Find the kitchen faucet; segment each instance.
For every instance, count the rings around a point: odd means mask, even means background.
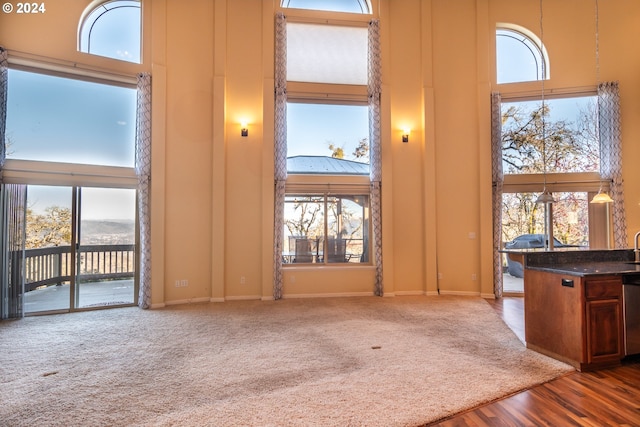
[[[640,237],[640,231],[636,233],[634,238],[635,242],[634,251],[635,257],[635,261],[636,263],[640,263],[640,247],[639,243]]]

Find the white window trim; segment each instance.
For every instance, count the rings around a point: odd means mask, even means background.
[[[550,70],[550,60],[548,52],[545,45],[543,44],[541,39],[533,32],[526,28],[515,24],[507,23],[496,23],[496,32],[499,30],[506,30],[519,33],[526,37],[536,46],[537,46],[541,54],[544,64],[542,64],[542,68],[544,75],[542,79],[534,81],[511,82],[507,83],[497,83],[498,86],[507,85],[513,85],[527,83],[538,83],[542,80],[549,80],[551,75]],[[497,64],[497,49],[495,53],[496,57],[494,61]],[[494,38],[498,36],[494,33]],[[496,70],[496,78],[497,76],[497,68]]]
[[[81,186],[87,187],[104,186],[119,188],[137,188],[138,180],[134,168],[63,163],[35,161],[12,159],[6,159],[3,171],[3,182],[8,183],[40,185]]]
[[[133,61],[129,61],[111,57],[107,57],[89,52],[88,46],[83,46],[82,39],[83,30],[87,24],[93,25],[99,19],[95,19],[88,23],[87,20],[93,13],[93,12],[104,4],[113,2],[119,0],[93,0],[85,9],[82,14],[79,21],[76,38],[77,40],[77,51],[89,55],[102,57],[121,62],[136,64],[141,65],[144,61],[143,38],[144,40],[143,31],[144,33],[143,5],[143,0],[135,1],[139,4],[140,14],[140,35],[138,41],[140,45],[140,62]],[[110,9],[103,13],[107,13]]]
[[[49,75],[59,77],[68,78],[131,88],[137,88],[137,79],[135,71],[130,74],[121,73],[94,67],[89,65],[42,57],[9,50],[8,57],[9,68],[17,70]]]

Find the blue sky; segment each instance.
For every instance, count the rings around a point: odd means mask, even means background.
[[[119,87],[14,70],[9,70],[8,112],[6,134],[10,142],[7,158],[130,167],[134,167],[136,89]]]
[[[288,103],[287,108],[287,121],[288,131],[287,136],[288,156],[308,155],[330,156],[332,151],[328,148],[329,142],[344,148],[345,158],[350,159],[351,155],[361,138],[368,138],[368,106],[312,104]]]

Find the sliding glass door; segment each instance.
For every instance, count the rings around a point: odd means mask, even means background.
[[[57,311],[70,309],[71,252],[72,208],[72,187],[41,186],[29,185],[27,191],[25,247],[23,260],[24,270],[24,307],[25,313]]]
[[[135,252],[135,189],[77,187],[27,186],[25,249],[23,259],[24,271],[24,309],[26,314],[67,311],[135,303]]]
[[[135,242],[135,189],[89,188],[76,188],[78,213],[77,211],[76,280],[77,297],[75,307],[82,308],[134,304]]]

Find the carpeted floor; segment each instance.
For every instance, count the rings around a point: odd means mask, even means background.
[[[267,302],[245,301],[175,306],[153,311],[128,308],[36,317],[0,322],[0,420],[3,426],[403,426],[417,426],[556,377],[572,370],[569,366],[526,349],[485,301],[477,297],[425,297],[298,299]]]

